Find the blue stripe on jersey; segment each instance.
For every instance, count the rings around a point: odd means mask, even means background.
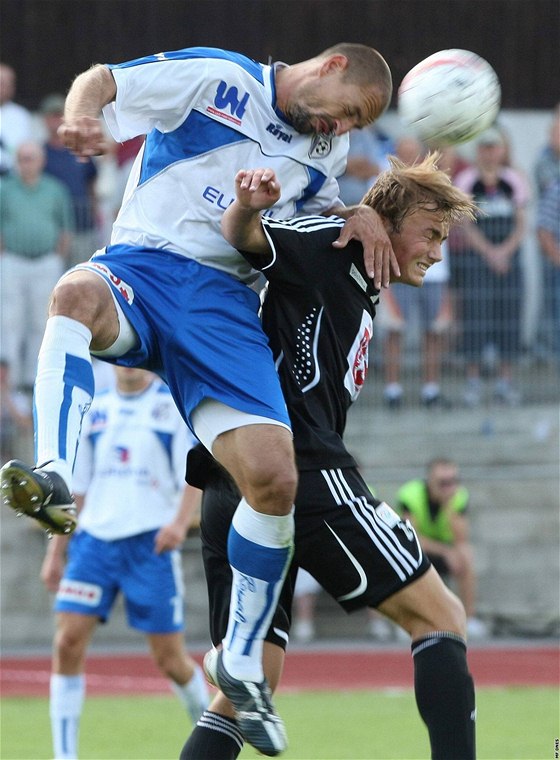
[[[300,197],[300,199],[296,201],[296,210],[299,211],[309,199],[317,194],[327,179],[326,175],[311,167],[307,167],[307,170],[310,176],[310,181]]]
[[[240,66],[263,85],[264,80],[262,64],[241,54],[235,52],[209,47],[193,47],[179,50],[159,53],[117,64],[107,64],[109,69],[127,68],[154,62],[161,62],[167,60],[186,60],[200,58],[209,58],[227,60]]]
[[[230,144],[248,140],[246,136],[227,126],[219,123],[197,111],[193,111],[177,129],[169,133],[164,133],[154,130],[147,135],[145,145],[139,184],[144,183],[170,165],[181,160],[190,159]]]
[[[235,559],[235,563],[230,563],[238,572],[271,583],[277,582],[281,577],[290,554],[291,547],[279,548],[269,547],[254,543],[240,535],[231,525],[228,536],[228,556]]]
[[[59,456],[63,459],[68,459],[68,453],[66,448],[66,444],[68,425],[68,418],[72,402],[72,390],[74,386],[81,388],[93,398],[94,392],[94,377],[91,363],[84,359],[66,353],[65,360],[65,367],[63,377],[64,388],[62,404],[60,409],[58,438],[59,442]]]
[[[170,470],[173,471],[172,454],[172,448],[173,434],[160,431],[154,431],[155,436],[159,440],[163,447],[168,459],[169,463]]]

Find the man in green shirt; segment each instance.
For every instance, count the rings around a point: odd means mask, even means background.
[[[397,506],[402,515],[410,520],[418,535],[422,548],[442,577],[450,576],[456,581],[458,593],[467,612],[467,633],[472,638],[480,638],[488,634],[487,625],[475,616],[476,590],[476,578],[472,545],[469,539],[469,523],[467,514],[469,502],[468,490],[460,484],[458,466],[453,460],[438,457],[427,464],[427,476],[425,480],[421,479],[412,480],[404,484],[397,493]]]
[[[32,388],[35,375],[37,358],[46,321],[49,298],[54,286],[64,270],[71,240],[72,222],[72,207],[70,195],[65,187],[59,180],[44,174],[45,154],[42,146],[34,142],[24,142],[17,148],[15,172],[0,179],[0,247],[2,264],[0,281],[2,358],[8,361],[11,368],[14,386]]]

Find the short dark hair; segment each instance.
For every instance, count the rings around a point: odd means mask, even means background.
[[[319,57],[323,58],[333,55],[342,55],[347,58],[348,64],[343,77],[361,87],[375,86],[379,93],[380,99],[380,116],[389,105],[391,100],[393,87],[391,71],[385,59],[376,49],[359,43],[344,43],[337,44],[322,52]]]

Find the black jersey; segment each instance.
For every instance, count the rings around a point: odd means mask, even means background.
[[[298,468],[302,470],[356,466],[342,441],[348,409],[362,388],[368,369],[368,346],[372,336],[372,325],[379,294],[366,275],[363,263],[363,251],[360,244],[352,241],[345,249],[334,249],[332,244],[338,237],[345,221],[337,217],[300,217],[287,222],[263,218],[263,228],[272,248],[271,256],[246,255],[251,264],[262,271],[269,283],[262,313],[263,327],[269,338],[292,424]]]

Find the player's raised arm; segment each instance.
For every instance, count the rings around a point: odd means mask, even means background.
[[[245,251],[249,253],[264,254],[270,253],[270,247],[261,225],[261,211],[271,207],[279,200],[281,189],[280,185],[273,170],[259,168],[250,170],[239,170],[235,178],[236,199],[223,214],[221,225],[223,235],[230,244],[239,250]]]
[[[116,98],[116,85],[113,77],[109,69],[102,65],[96,65],[81,74],[74,80],[67,97],[65,105],[64,120],[58,131],[64,145],[78,156],[83,157],[102,154],[105,150],[106,139],[100,118],[101,109]]]

